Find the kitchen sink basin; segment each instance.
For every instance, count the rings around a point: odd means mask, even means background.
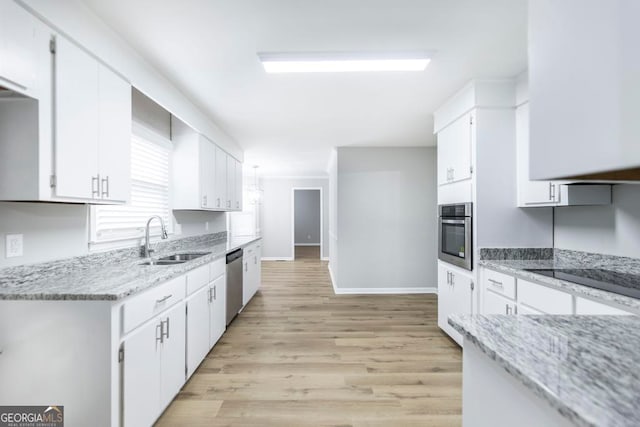
[[[165,266],[181,264],[186,262],[188,260],[175,260],[159,259],[157,260],[151,260],[144,262],[143,262],[138,265],[152,265]]]
[[[191,260],[207,255],[211,254],[209,253],[186,253],[182,254],[176,254],[159,258],[159,261],[179,261],[183,262]]]

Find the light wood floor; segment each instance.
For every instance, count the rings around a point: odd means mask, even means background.
[[[316,256],[307,259],[302,255],[293,262],[263,262],[262,288],[232,324],[158,422],[158,426],[402,426],[461,426],[461,350],[437,328],[436,295],[382,295],[374,296],[334,295],[325,263]]]

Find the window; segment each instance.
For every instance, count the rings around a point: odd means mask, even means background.
[[[138,239],[143,236],[147,220],[154,215],[160,215],[171,233],[172,225],[169,200],[170,164],[171,145],[170,141],[140,125],[134,123],[131,148],[131,199],[128,205],[102,206],[93,206],[91,210],[91,244],[100,244],[110,242],[120,242],[125,240]],[[151,230],[152,235],[160,235],[160,222],[154,221]]]

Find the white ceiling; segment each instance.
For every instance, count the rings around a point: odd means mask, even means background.
[[[168,0],[82,0],[202,109],[245,150],[245,166],[258,164],[263,175],[317,175],[325,173],[331,146],[434,146],[432,112],[448,97],[472,78],[513,76],[526,68],[526,0]],[[307,74],[265,74],[256,56],[256,52],[375,51],[393,51],[398,50],[436,50],[427,71],[414,72]]]

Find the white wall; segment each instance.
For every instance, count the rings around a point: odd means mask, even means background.
[[[334,285],[341,291],[368,288],[374,291],[413,288],[437,288],[437,265],[436,150],[432,148],[337,148],[337,181],[338,225],[337,232],[338,262],[330,261],[334,279],[339,278]]]
[[[636,258],[640,258],[640,185],[634,184],[620,184],[613,186],[612,197],[613,201],[612,205],[604,206],[580,206],[555,208],[555,248],[599,253]]]
[[[134,86],[181,120],[208,137],[225,150],[242,162],[244,153],[235,141],[214,123],[187,98],[168,80],[148,63],[122,38],[96,16],[93,12],[80,2],[75,0],[18,0],[48,24],[74,40],[121,74]]]
[[[321,241],[321,205],[320,190],[294,190],[295,209],[294,222],[294,236],[296,245],[320,245]]]
[[[293,240],[292,188],[323,188],[323,212],[324,232],[322,254],[324,258],[329,256],[328,236],[329,222],[329,198],[328,179],[324,177],[309,178],[301,177],[264,177],[262,182],[264,190],[263,202],[261,212],[261,231],[263,240],[262,253],[263,258],[270,259],[292,259],[294,255],[292,245]]]

